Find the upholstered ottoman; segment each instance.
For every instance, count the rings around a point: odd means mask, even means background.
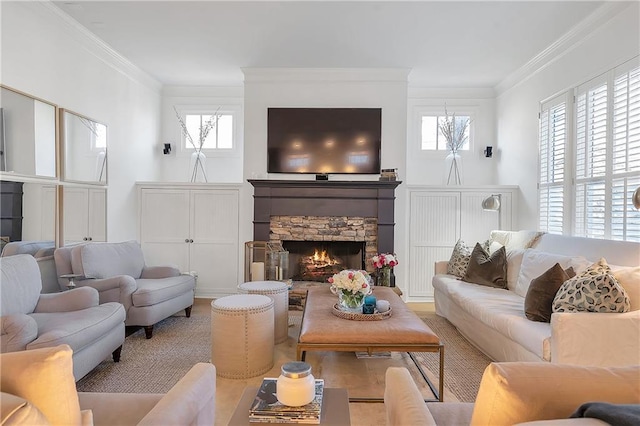
[[[269,296],[274,302],[274,313],[275,317],[274,328],[274,343],[278,344],[286,341],[288,337],[288,309],[289,305],[288,286],[286,283],[279,281],[255,281],[241,284],[238,287],[240,293],[251,294],[259,294]]]
[[[252,294],[239,294],[218,298],[211,303],[212,310],[211,315],[212,334],[211,343],[212,363],[216,366],[217,374],[221,377],[235,379],[249,378],[265,373],[273,367],[274,337],[274,302],[269,296]]]

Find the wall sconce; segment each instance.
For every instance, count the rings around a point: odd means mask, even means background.
[[[486,146],[484,153],[486,158],[491,158],[493,154],[492,150],[492,146]]]
[[[493,194],[486,198],[482,202],[482,206],[483,210],[488,211],[496,211],[498,214],[498,229],[501,230],[501,194]]]
[[[634,192],[632,196],[632,202],[634,206],[637,210],[640,210],[640,185]]]
[[[170,143],[164,143],[163,153],[166,155],[170,154],[172,149]]]

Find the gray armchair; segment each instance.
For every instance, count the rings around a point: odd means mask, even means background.
[[[89,286],[98,290],[100,303],[120,302],[126,310],[126,326],[144,326],[147,339],[152,337],[154,324],[184,309],[187,317],[190,317],[195,291],[195,278],[187,274],[182,274],[177,268],[169,266],[146,266],[140,245],[135,240],[118,243],[110,243],[96,242],[55,249],[54,255],[58,276],[69,274],[79,274],[84,279],[76,280],[75,284],[80,287]],[[59,284],[61,288],[66,288],[68,280],[60,277]]]
[[[0,349],[2,353],[49,347],[66,344],[73,348],[74,370],[74,378],[79,380],[111,354],[115,362],[119,362],[121,349],[125,338],[125,312],[123,306],[117,303],[98,304],[98,292],[91,288],[81,288],[61,293],[41,294],[42,286],[40,272],[36,259],[32,255],[19,254],[0,258],[1,290],[0,331]]]

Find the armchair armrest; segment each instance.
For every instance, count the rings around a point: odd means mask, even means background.
[[[407,369],[402,367],[390,367],[386,370],[385,379],[384,404],[386,409],[387,425],[426,425],[424,426],[436,425],[435,421],[427,407],[422,396],[413,379]]]
[[[436,261],[434,265],[434,274],[446,274],[447,272],[448,261]]]
[[[37,304],[33,313],[71,312],[84,309],[95,306],[98,306],[99,298],[97,290],[89,287],[83,287],[60,293],[41,294]]]
[[[142,271],[141,278],[146,279],[158,279],[178,276],[182,274],[179,269],[175,267],[171,266],[145,266]]]
[[[143,425],[173,424],[177,425],[204,424],[213,424],[215,416],[216,376],[215,366],[207,363],[198,363],[191,368],[183,378],[178,381],[158,403],[138,424]]]
[[[99,293],[99,303],[116,302],[121,303],[127,311],[132,304],[132,300],[131,295],[136,291],[137,287],[136,281],[133,277],[126,275],[120,275],[109,278],[101,279],[92,279],[80,280],[75,282],[78,288],[85,287],[90,287],[96,289]]]
[[[26,349],[27,344],[31,342],[37,338],[38,330],[36,321],[31,317],[25,314],[13,314],[0,317],[0,353],[19,351]]]
[[[640,364],[640,310],[623,313],[553,313],[551,317],[551,363],[599,366],[623,366]]]

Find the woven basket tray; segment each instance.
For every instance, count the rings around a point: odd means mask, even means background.
[[[383,320],[388,318],[392,315],[392,311],[391,307],[387,312],[379,312],[377,311],[373,314],[368,314],[356,313],[348,312],[341,310],[339,304],[334,304],[332,309],[332,313],[336,316],[343,319],[359,321],[376,321]]]

